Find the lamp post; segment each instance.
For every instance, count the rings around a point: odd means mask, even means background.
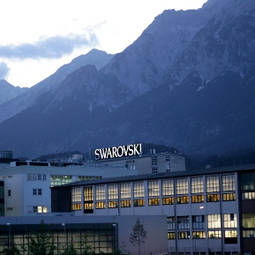
[[[61,225],[63,226],[65,238],[66,238],[66,245],[68,245],[68,239],[66,231],[66,223],[62,223]]]
[[[11,223],[7,222],[6,224],[8,228],[8,250],[10,250],[10,231]]]

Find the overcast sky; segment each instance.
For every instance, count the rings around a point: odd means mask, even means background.
[[[0,79],[4,78],[15,86],[30,87],[53,73],[62,65],[69,62],[75,57],[86,53],[93,48],[97,48],[105,51],[109,53],[115,53],[120,52],[133,42],[152,21],[158,15],[167,9],[196,9],[201,7],[207,0],[71,0],[9,0],[0,2]]]

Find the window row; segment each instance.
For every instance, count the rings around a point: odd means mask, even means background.
[[[177,229],[180,230],[186,229],[190,229],[192,223],[192,229],[204,229],[206,224],[204,215],[193,215],[192,217],[188,216],[182,216],[172,217],[168,217],[168,229],[173,230]],[[221,215],[219,214],[211,214],[207,215],[207,228],[210,229],[220,229],[221,227]],[[222,219],[224,229],[225,228],[237,228],[237,215],[233,213],[229,213],[231,214],[223,214]]]
[[[168,232],[168,240],[172,240],[176,239],[176,233],[178,239],[191,239],[189,238],[196,239],[207,239],[205,238],[214,239],[221,239],[222,237],[222,231],[208,231],[207,236],[205,231],[192,231],[191,235],[190,232],[191,231],[180,231],[178,232]],[[237,230],[226,230],[225,229],[224,234],[225,243],[233,244],[237,243]]]
[[[97,201],[104,200],[108,197],[108,199],[117,199],[119,198],[124,199],[131,198],[133,193],[133,198],[141,198],[145,197],[145,182],[143,181],[141,182],[125,183],[117,184],[99,185],[95,186],[96,198]],[[157,180],[147,182],[147,193],[148,197],[159,197],[161,193],[163,197],[164,196],[185,195],[189,194],[189,178],[180,178],[175,180],[173,179],[166,179],[161,181]],[[235,200],[235,194],[233,193],[235,190],[235,175],[227,175],[222,177],[222,183],[223,201]],[[209,193],[216,193],[220,192],[220,176],[209,176],[205,178],[206,182],[206,191]],[[190,178],[191,192],[193,194],[198,194],[204,193],[204,177],[196,177]],[[52,185],[67,183],[71,181],[71,176],[56,176],[52,178]],[[219,201],[219,194],[208,194],[207,201]],[[201,194],[200,196],[192,196],[195,202],[202,202],[203,198]]]

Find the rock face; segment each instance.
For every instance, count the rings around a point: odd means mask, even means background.
[[[16,87],[12,85],[5,80],[1,79],[0,82],[0,105],[12,99],[18,97],[16,96],[20,95],[26,91],[28,90],[25,88]]]
[[[58,83],[53,83],[35,97],[34,101],[15,116],[6,120],[0,124],[0,149],[13,149],[17,155],[32,156],[74,150],[86,151],[94,147],[130,143],[136,141],[159,143],[172,146],[188,153],[200,153],[204,154],[221,153],[234,150],[244,150],[254,146],[255,135],[254,131],[255,125],[255,50],[255,0],[209,0],[202,9],[191,11],[166,11],[159,15],[135,42],[122,52],[116,55],[104,66],[98,69],[92,65],[82,66],[70,72]],[[37,84],[34,89],[36,91],[44,87]]]
[[[110,61],[113,55],[107,53],[99,50],[94,49],[85,55],[82,55],[72,60],[71,63],[64,65],[58,69],[55,73],[50,76],[37,84],[28,90],[27,89],[27,93],[21,95],[13,100],[8,101],[4,104],[0,106],[0,122],[12,117],[26,109],[32,107],[37,101],[40,96],[49,91],[58,87],[64,80],[69,74],[77,70],[83,66],[90,64],[94,65],[96,68],[100,69]]]

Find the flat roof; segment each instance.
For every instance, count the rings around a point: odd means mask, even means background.
[[[31,173],[32,174],[38,174],[61,175],[84,176],[101,176],[105,177],[120,176],[124,176],[128,175],[137,174],[137,170],[130,170],[126,168],[122,167],[110,166],[78,166],[74,165],[62,167],[48,166],[26,166],[28,165],[20,166],[11,166],[8,164],[0,164],[0,176],[22,175]]]
[[[191,176],[203,175],[220,174],[238,172],[243,171],[241,172],[250,171],[255,171],[255,164],[251,164],[253,165],[249,165],[233,167],[218,168],[201,170],[193,171],[187,171],[171,172],[163,173],[151,174],[139,175],[125,176],[109,178],[105,178],[98,180],[94,180],[84,181],[74,182],[54,187],[53,188],[69,187],[78,186],[92,185],[97,184],[103,184],[120,182],[139,181],[146,180],[150,180],[164,178],[182,177]]]

